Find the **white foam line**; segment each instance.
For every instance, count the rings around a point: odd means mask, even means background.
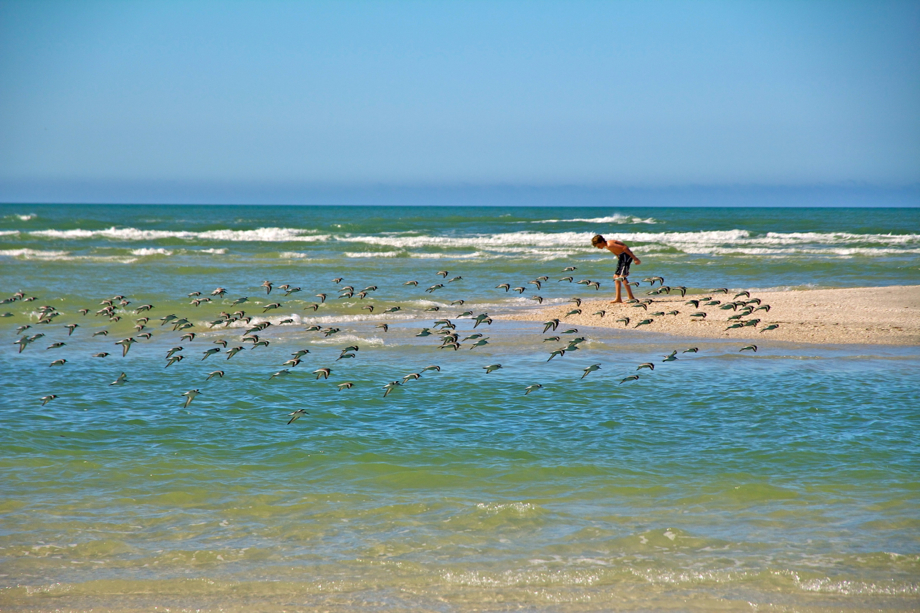
[[[209,240],[247,242],[320,242],[329,240],[330,234],[317,234],[311,230],[284,228],[260,228],[253,230],[218,230],[197,232],[180,231],[143,230],[135,228],[120,228],[112,227],[104,230],[86,230],[82,229],[62,230],[38,230],[27,233],[33,236],[64,239],[106,238],[120,240],[153,240],[174,238],[188,240]]]
[[[54,259],[60,259],[70,253],[66,251],[51,251],[37,250],[26,248],[16,249],[0,250],[0,256],[13,257],[35,258]]]
[[[529,223],[567,223],[572,222],[595,223],[628,224],[656,224],[660,222],[652,218],[644,219],[632,216],[616,214],[611,216],[594,218],[559,219],[539,220],[532,221]]]
[[[389,251],[387,252],[345,252],[344,255],[350,258],[394,258],[407,255],[406,251]]]
[[[136,249],[131,251],[132,255],[140,256],[163,255],[169,256],[174,252],[167,249],[161,248],[143,248],[141,249]]]

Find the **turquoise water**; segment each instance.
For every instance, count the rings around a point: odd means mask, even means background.
[[[539,323],[502,321],[501,315],[533,307],[536,292],[552,305],[611,291],[612,259],[587,244],[596,231],[627,240],[643,261],[632,276],[660,275],[693,291],[722,286],[749,290],[920,284],[920,211],[913,209],[630,209],[295,207],[102,207],[0,206],[0,299],[21,291],[37,300],[0,304],[0,370],[0,607],[4,610],[176,610],[643,611],[815,611],[916,610],[920,605],[920,452],[917,447],[920,350],[915,347],[805,345],[757,339],[758,353],[742,352],[737,341],[679,339],[627,330],[581,328],[579,350],[547,362],[550,349]],[[224,313],[238,310],[273,325],[257,333],[268,347],[242,341],[244,322],[208,327]],[[450,318],[461,337],[460,350],[441,349],[439,336],[415,336],[441,316]],[[94,313],[116,294],[129,301],[115,322]],[[568,274],[602,281],[599,291],[557,280]],[[343,285],[372,289],[364,299],[337,297]],[[171,313],[194,325],[178,332],[158,319]],[[149,331],[123,358],[117,340]],[[207,296],[219,286],[226,295],[194,307],[191,291]],[[620,382],[648,360],[657,365],[636,381]],[[49,324],[38,324],[42,304],[62,313]],[[465,310],[497,316],[475,329]],[[383,398],[384,384],[421,372]],[[184,359],[167,367],[166,352],[179,345]],[[216,339],[245,349],[229,360]],[[300,349],[310,349],[296,368],[282,364]],[[16,338],[45,334],[17,354]],[[503,282],[527,288],[521,295],[494,287]],[[471,333],[482,333],[489,344],[472,348]],[[288,426],[289,413],[302,408],[309,413]],[[186,409],[184,391],[202,392]],[[314,378],[321,367],[333,369],[328,380]],[[352,344],[356,357],[336,360]],[[302,288],[286,297],[279,284]],[[528,280],[550,276],[539,290]],[[679,361],[661,362],[674,349]],[[128,382],[110,386],[123,371]]]

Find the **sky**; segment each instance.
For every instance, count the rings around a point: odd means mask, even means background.
[[[0,201],[329,202],[419,190],[427,194],[547,189],[549,193],[739,186],[766,188],[853,186],[917,192],[920,171],[920,2],[776,1],[440,2],[116,1],[0,1]]]

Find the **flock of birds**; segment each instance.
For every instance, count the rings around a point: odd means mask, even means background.
[[[203,336],[190,319],[173,313],[151,320],[152,304],[133,305],[123,294],[101,300],[93,315],[114,324],[134,315],[134,333],[113,343],[121,348],[121,357],[126,357],[134,344],[150,340],[157,329],[169,326],[172,332],[179,334],[178,342],[189,344]],[[270,345],[271,341],[262,337],[268,327],[296,324],[293,317],[283,318],[273,325],[268,319],[252,324],[254,317],[240,308],[233,312],[221,311],[218,317],[207,324],[211,330],[215,328],[243,327],[244,331],[236,344],[222,338],[211,341],[214,346],[202,351],[201,362],[223,352],[229,361],[251,343],[251,350]],[[490,338],[477,328],[494,323],[489,314],[467,310],[455,315],[454,320],[466,319],[473,322],[472,329],[465,335],[459,334],[455,321],[441,317],[414,335],[419,338],[432,337],[437,340],[439,349],[458,350],[465,345],[471,350],[489,345]],[[769,312],[770,307],[744,290],[724,303],[710,296],[686,301],[696,308],[715,307],[735,310],[728,329],[757,326],[761,321],[752,315],[761,310]],[[64,314],[54,306],[43,305],[28,314],[31,322],[18,326],[16,344],[20,354],[46,336],[35,328],[50,326]],[[546,362],[579,350],[579,346],[588,340],[574,328],[559,329],[563,322],[558,317],[543,322],[543,334],[554,332],[541,342],[560,342],[566,337],[565,344],[551,351]],[[341,285],[343,278],[339,277],[332,280],[338,286],[338,299],[357,297],[362,300],[379,289],[375,284],[359,290],[350,285]],[[286,377],[301,363],[311,349],[296,350],[269,379]],[[194,308],[220,299],[227,303],[227,288],[217,287],[207,297],[196,291],[187,295]],[[677,292],[684,298],[688,288],[665,286],[663,277],[650,277],[642,280],[653,288],[648,296]],[[433,365],[382,386],[385,398],[395,389],[431,371],[440,372],[441,366]],[[261,284],[268,297],[276,289],[289,296],[302,292],[301,288],[288,284],[275,286],[270,280]],[[181,344],[168,349],[165,358],[167,368],[186,359],[185,346]],[[329,339],[343,330],[335,326],[310,325],[305,329]],[[446,281],[428,286],[425,293],[433,293],[463,278],[459,275],[447,280],[448,270],[435,273]],[[19,290],[0,304],[35,302],[37,298]],[[355,358],[360,348],[356,343],[342,348],[335,362]],[[314,295],[319,300],[308,305],[303,309],[317,312],[330,296],[327,292]],[[654,312],[635,324],[635,328],[650,324],[655,317],[678,314],[678,312]],[[201,394],[200,389],[192,389],[182,393],[185,409]],[[626,304],[648,311],[654,299],[630,299]],[[263,315],[283,307],[281,301],[258,305]],[[321,367],[312,372],[318,379],[328,379],[333,371],[332,367]],[[81,327],[81,323],[71,322],[63,326],[69,338]],[[118,386],[128,384],[128,375],[124,371],[109,385]],[[570,300],[577,306],[565,316],[581,314],[582,299],[575,297]],[[538,290],[550,279],[547,275],[528,282]],[[525,286],[513,287],[504,282],[495,288],[523,293]],[[307,413],[303,408],[289,414],[289,425]],[[59,350],[67,345],[67,340],[52,342],[45,350]],[[583,370],[582,379],[601,368],[601,364],[592,364]],[[487,375],[503,368],[499,362],[482,367]],[[207,380],[224,377],[226,371],[218,369],[207,374]],[[230,303],[232,308],[249,303],[249,297],[239,297]],[[585,279],[577,283],[599,290],[600,282]],[[67,358],[57,358],[50,363],[50,367],[61,367],[67,364]],[[59,397],[56,393],[41,397],[42,407]],[[543,388],[536,382],[524,388],[524,395]],[[339,391],[353,388],[354,382],[347,381],[336,384]],[[654,371],[655,363],[645,361],[636,369]],[[663,362],[677,361],[678,350],[664,356]],[[620,380],[620,384],[640,379],[640,374],[632,374]],[[380,312],[385,314],[402,311],[400,306],[391,306]],[[107,338],[110,330],[100,329],[91,336]],[[106,351],[93,353],[94,358],[104,359],[112,355]],[[757,352],[757,345],[745,345],[739,350]],[[390,324],[381,322],[375,327],[387,333]],[[697,311],[690,318],[706,318],[706,311]],[[360,308],[373,314],[376,305],[369,304]],[[627,326],[632,322],[630,316],[616,320]],[[463,308],[464,300],[454,300],[449,305]],[[729,294],[728,288],[720,288],[709,293]],[[92,309],[82,308],[77,311],[84,318]],[[698,347],[690,347],[682,353],[698,353]],[[574,283],[574,277],[566,276],[558,280]],[[543,297],[535,294],[532,299],[542,305]],[[412,280],[402,285],[417,287],[419,282]],[[774,324],[760,329],[764,332],[779,327]],[[438,312],[441,306],[431,306],[425,311]],[[593,314],[603,318],[607,311],[601,310]],[[569,266],[562,272],[573,272],[577,267]],[[12,312],[4,312],[0,317],[14,317]],[[151,330],[158,320],[159,326]]]

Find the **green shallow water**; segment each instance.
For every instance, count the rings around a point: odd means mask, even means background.
[[[0,207],[0,295],[22,290],[38,300],[0,305],[14,315],[0,320],[0,609],[14,611],[93,610],[206,610],[607,611],[839,611],[916,610],[920,601],[920,454],[917,449],[920,352],[916,347],[822,346],[775,342],[756,332],[758,353],[740,352],[740,341],[689,341],[622,330],[582,329],[579,350],[549,362],[541,324],[500,321],[476,328],[460,311],[507,313],[531,306],[538,274],[552,277],[538,292],[554,305],[591,290],[556,280],[568,264],[609,291],[610,260],[582,245],[596,231],[626,235],[643,258],[642,275],[660,274],[689,288],[847,286],[875,283],[916,284],[920,275],[917,211],[634,210],[440,209],[177,207],[101,208]],[[208,327],[220,312],[238,309],[275,324],[259,334],[270,346],[201,358],[217,339],[237,346],[246,327]],[[443,351],[436,337],[414,336],[448,314],[462,337],[483,332],[488,346]],[[115,341],[136,333],[134,307],[154,303],[146,339],[123,356]],[[116,293],[131,301],[117,323],[92,313]],[[190,319],[197,337],[188,341],[157,320],[170,312]],[[365,300],[338,298],[334,276],[358,288],[378,284]],[[21,324],[45,335],[20,354],[12,343]],[[227,297],[194,307],[186,295],[221,285]],[[433,364],[441,365],[383,397],[382,385]],[[311,349],[288,377],[269,379],[296,350]],[[265,278],[303,288],[290,296],[263,293]],[[37,305],[52,304],[63,314],[50,325],[38,324]],[[619,383],[647,360],[657,365],[635,382]],[[693,346],[700,351],[663,364],[663,355]],[[165,368],[167,350],[178,345],[185,360]],[[500,281],[528,287],[522,296],[494,288]],[[327,338],[305,328],[314,323],[342,331]],[[343,347],[355,344],[356,358],[336,361]],[[329,295],[318,311],[306,310],[321,291]],[[319,367],[333,368],[328,382],[310,374]],[[289,413],[301,407],[310,413],[288,426]],[[186,409],[182,392],[202,391]],[[122,371],[129,376],[125,386],[109,386]],[[487,375],[482,367],[496,362],[504,367]],[[39,399],[49,393],[59,396],[43,408]],[[580,379],[591,363],[602,368]],[[283,306],[262,314],[272,300]]]

